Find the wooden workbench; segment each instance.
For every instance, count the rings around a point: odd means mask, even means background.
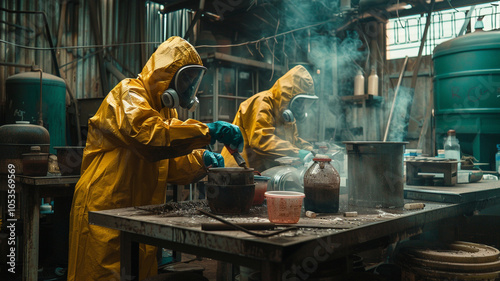
[[[89,212],[89,220],[92,224],[121,230],[121,280],[136,280],[138,272],[137,256],[139,243],[144,243],[253,268],[261,271],[262,280],[286,280],[300,274],[309,275],[308,268],[323,262],[338,259],[371,247],[376,244],[389,244],[422,233],[425,227],[470,213],[480,208],[485,208],[500,204],[500,188],[496,182],[487,182],[483,184],[465,187],[476,197],[467,196],[468,200],[455,203],[446,203],[425,201],[425,208],[418,210],[363,208],[346,206],[347,196],[341,196],[341,211],[358,211],[359,216],[351,218],[344,217],[340,214],[312,218],[302,217],[298,224],[332,225],[328,229],[303,228],[267,238],[260,238],[238,231],[203,231],[200,227],[202,223],[216,221],[201,215],[196,215],[177,217],[167,217],[134,208],[127,208],[94,212]],[[252,216],[223,216],[235,222],[267,222],[266,214]],[[415,202],[415,200],[405,200],[405,202]],[[484,188],[490,192],[484,193]]]

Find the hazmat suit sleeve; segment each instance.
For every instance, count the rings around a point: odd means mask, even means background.
[[[286,156],[298,156],[299,147],[284,139],[280,138],[277,134],[277,130],[275,126],[276,122],[275,118],[272,112],[271,104],[265,101],[258,104],[260,105],[255,110],[255,114],[246,115],[246,117],[256,116],[251,120],[246,120],[245,124],[250,124],[244,129],[248,136],[248,141],[249,145],[257,155],[264,156],[271,156],[275,158]],[[291,123],[284,125],[284,132],[293,135],[290,137],[298,136],[295,123]]]
[[[168,183],[175,184],[184,185],[199,181],[201,179],[207,174],[207,170],[204,164],[202,156],[205,150],[203,149],[197,149],[190,154],[172,159],[175,161],[169,161],[168,175],[167,180]]]
[[[298,131],[296,131],[295,136],[295,141],[296,139],[295,145],[300,149],[311,151],[313,150],[313,148],[312,144],[307,141],[303,139],[298,136]]]
[[[204,146],[210,143],[209,129],[206,125],[198,121],[190,119],[183,122],[176,118],[165,118],[157,111],[153,109],[144,97],[132,91],[122,93],[123,98],[118,98],[111,96],[106,97],[108,100],[106,108],[100,108],[105,112],[99,116],[104,116],[104,118],[92,118],[91,122],[96,122],[103,123],[96,127],[103,129],[101,133],[106,135],[112,139],[115,146],[122,146],[127,147],[140,156],[150,161],[157,161],[161,159],[172,158],[188,154],[193,150]]]

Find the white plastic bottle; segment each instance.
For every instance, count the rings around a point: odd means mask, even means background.
[[[365,79],[363,75],[362,70],[359,69],[354,79],[354,95],[364,95],[365,93],[364,89],[365,83]]]
[[[379,78],[376,72],[376,71],[375,67],[372,67],[371,72],[371,73],[368,78],[368,85],[367,94],[377,96],[378,94],[378,82]]]
[[[456,134],[455,130],[449,130],[447,134],[449,134],[448,135],[444,144],[445,156],[445,158],[450,159],[455,159],[459,161],[458,166],[458,170],[462,169],[461,168],[461,166],[460,159],[461,161],[460,147],[458,139],[456,138]]]

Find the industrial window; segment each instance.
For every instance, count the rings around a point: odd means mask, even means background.
[[[499,10],[500,1],[496,1],[490,3],[451,9],[437,12],[433,12],[427,36],[422,55],[431,55],[433,51],[434,47],[445,41],[452,39],[458,36],[467,17],[467,12],[472,11],[470,19],[470,26],[471,32],[481,28],[485,31],[500,29],[500,17]],[[393,59],[402,58],[406,56],[413,57],[417,56],[425,26],[427,14],[423,15],[415,15],[390,19],[387,24],[387,59]]]

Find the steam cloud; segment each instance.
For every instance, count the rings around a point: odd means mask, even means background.
[[[345,23],[346,18],[339,17],[338,21],[332,21],[300,31],[293,33],[293,39],[288,36],[284,48],[288,54],[297,53],[296,57],[289,55],[290,59],[306,59],[315,82],[315,90],[320,99],[317,104],[321,103],[326,105],[331,113],[326,116],[318,116],[327,122],[326,127],[339,129],[343,127],[344,114],[340,97],[353,94],[353,80],[358,70],[363,68],[356,63],[369,56],[368,51],[361,49],[363,42],[356,31],[346,31],[341,34],[336,34],[337,29]],[[315,1],[283,1],[280,10],[284,13],[283,22],[279,25],[284,29],[279,32],[297,29],[317,23],[332,20],[332,15],[340,12],[340,1],[319,0]],[[307,123],[308,131],[318,132],[318,121]],[[270,31],[263,31],[268,35]],[[327,139],[332,136],[326,136]]]
[[[401,86],[398,93],[395,102],[394,109],[388,135],[387,137],[387,141],[403,141],[406,136],[406,130],[407,122],[406,118],[407,112],[407,107],[412,101],[411,89],[406,87]],[[394,96],[394,92],[393,92],[388,96]],[[389,106],[393,106],[391,102]]]

